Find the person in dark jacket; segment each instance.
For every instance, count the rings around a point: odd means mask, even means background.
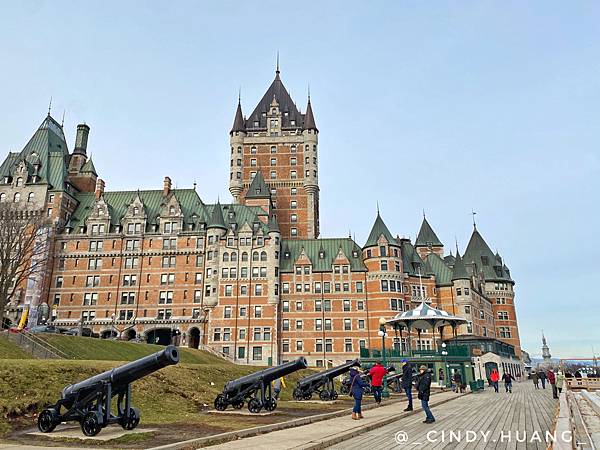
[[[504,380],[506,393],[512,393],[512,381],[516,379],[508,372],[504,372],[502,378],[503,382]]]
[[[408,406],[403,411],[413,411],[413,404],[412,391],[414,375],[414,370],[412,366],[405,358],[402,362],[402,376],[401,385],[407,397],[408,402]]]
[[[547,377],[552,389],[553,393],[553,397],[554,399],[558,399],[559,398],[556,383],[556,376],[552,370],[553,369],[549,369],[547,373]]]
[[[539,380],[541,381],[542,387],[544,389],[546,389],[546,381],[547,377],[545,372],[541,370],[538,373]]]
[[[417,377],[417,385],[418,397],[421,401],[422,408],[426,415],[426,420],[422,423],[434,423],[435,419],[428,405],[430,396],[430,390],[432,378],[431,372],[425,365],[421,365],[419,369],[419,373]]]
[[[461,375],[458,371],[456,372],[455,372],[453,376],[453,380],[455,385],[456,392],[458,393],[462,393],[464,389],[463,388],[462,379]]]
[[[355,401],[354,406],[352,412],[352,419],[357,420],[363,418],[361,407],[363,393],[363,389],[366,385],[357,369],[353,367],[350,371],[351,393]]]

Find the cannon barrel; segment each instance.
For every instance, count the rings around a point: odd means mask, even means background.
[[[326,377],[330,379],[334,378],[350,370],[351,367],[360,367],[360,362],[359,358],[354,360],[340,365],[303,378],[298,381],[298,386],[302,386],[310,383],[316,380]]]
[[[112,384],[114,389],[121,386],[126,386],[130,383],[169,365],[176,365],[179,361],[179,350],[174,345],[169,345],[163,350],[102,373],[77,383],[64,387],[62,395],[63,399],[73,396],[80,391],[96,387],[99,383],[108,382]]]
[[[307,368],[308,364],[304,357],[300,357],[294,361],[288,362],[275,367],[271,367],[230,381],[225,384],[224,391],[234,390],[247,384],[252,384],[259,380],[263,380],[263,382],[268,383],[276,379],[287,375],[301,369]]]

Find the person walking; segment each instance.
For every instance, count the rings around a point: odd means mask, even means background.
[[[461,374],[457,371],[454,373],[453,380],[454,381],[456,388],[456,392],[458,393],[462,393],[463,391],[463,387]]]
[[[562,391],[565,379],[565,375],[561,372],[563,371],[558,371],[557,375],[556,376],[556,387],[558,391],[559,395]]]
[[[274,391],[274,397],[277,401],[279,398],[279,396],[282,389],[286,387],[285,382],[283,377],[280,377],[273,381],[272,384]]]
[[[350,392],[354,400],[354,406],[352,412],[352,419],[355,420],[362,419],[363,417],[361,409],[362,398],[363,394],[363,389],[366,385],[357,369],[353,367],[350,371],[350,381],[351,379]]]
[[[498,370],[495,367],[490,374],[490,379],[496,393],[499,393],[499,389],[498,384],[500,378]]]
[[[412,391],[414,374],[414,370],[411,364],[405,359],[401,360],[402,366],[402,372],[401,385],[406,395],[408,402],[408,406],[403,411],[413,411],[413,402]]]
[[[556,377],[552,369],[549,369],[547,373],[547,377],[550,384],[552,388],[553,397],[554,399],[558,399],[558,392],[556,384]]]
[[[512,381],[515,380],[515,379],[512,374],[508,373],[510,372],[505,372],[502,377],[503,380],[505,384],[505,387],[506,393],[512,393]]]
[[[417,385],[418,397],[421,401],[422,408],[426,415],[426,420],[422,422],[428,424],[435,422],[435,419],[428,405],[430,396],[430,390],[432,378],[431,374],[426,365],[421,365],[419,368],[419,373],[417,377]]]
[[[538,373],[539,378],[541,382],[543,390],[544,389],[546,389],[546,381],[547,377],[545,372],[541,370]]]
[[[386,368],[382,365],[380,361],[377,361],[371,369],[370,368],[369,375],[371,378],[371,384],[374,397],[377,404],[381,404],[382,387],[383,379],[387,372]]]
[[[531,378],[535,387],[535,389],[539,389],[539,377],[538,373],[534,371],[531,375]]]

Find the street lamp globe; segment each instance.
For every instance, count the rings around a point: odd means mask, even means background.
[[[441,344],[442,348],[446,348],[447,346],[448,345],[444,342]]]

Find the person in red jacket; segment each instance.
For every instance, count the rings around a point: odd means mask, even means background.
[[[547,378],[552,388],[553,393],[553,397],[554,399],[558,399],[558,390],[556,384],[556,377],[551,368],[547,372]]]
[[[370,369],[369,374],[371,378],[371,383],[372,389],[376,403],[379,404],[381,403],[381,398],[383,378],[387,373],[386,369],[379,361]]]
[[[490,379],[492,384],[494,388],[496,393],[500,392],[499,391],[498,383],[500,378],[498,370],[495,367],[490,374]]]

